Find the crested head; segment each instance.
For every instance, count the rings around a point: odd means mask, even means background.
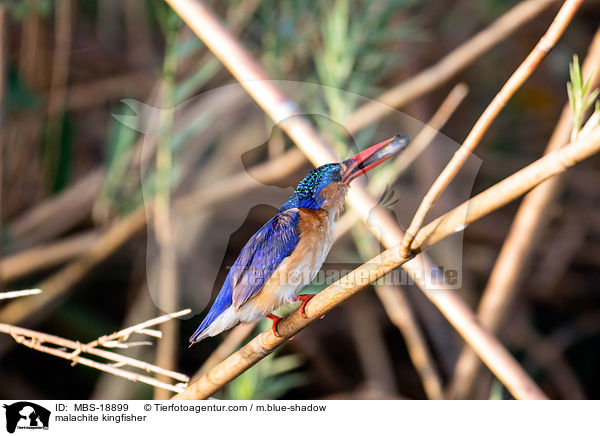
[[[281,211],[293,208],[299,208],[318,209],[327,206],[326,202],[330,199],[331,195],[332,187],[325,189],[330,185],[336,186],[341,185],[345,194],[345,185],[342,184],[342,179],[343,163],[333,163],[324,165],[315,169],[306,175],[298,185],[295,191],[285,204],[279,210]]]
[[[338,213],[341,207],[350,182],[360,176],[368,172],[404,149],[408,143],[408,136],[397,135],[391,138],[374,145],[339,163],[326,164],[310,172],[299,184],[294,193],[279,210],[280,212],[291,208],[326,209]]]

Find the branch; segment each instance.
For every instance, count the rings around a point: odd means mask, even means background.
[[[162,316],[98,339],[88,344],[83,344],[79,342],[52,335],[7,324],[0,324],[0,332],[6,333],[12,336],[16,342],[38,351],[53,355],[70,361],[74,364],[81,364],[134,381],[138,381],[175,392],[181,392],[183,388],[189,381],[189,376],[126,356],[96,347],[102,345],[106,347],[123,347],[136,345],[136,343],[123,344],[122,341],[128,338],[133,333],[149,334],[156,336],[152,330],[148,331],[146,327],[156,325],[177,317],[191,313],[190,308],[176,313]],[[118,368],[125,365],[130,366],[177,380],[184,384],[171,385],[151,377]],[[100,362],[81,356],[82,353],[89,354],[114,362],[110,364]],[[51,344],[61,348],[52,347],[43,344]],[[70,349],[72,351],[66,351],[60,348]]]
[[[435,64],[407,80],[395,86],[378,97],[373,102],[364,104],[349,116],[345,124],[352,127],[357,131],[378,120],[390,113],[396,108],[402,107],[411,101],[443,84],[497,44],[509,36],[520,27],[537,16],[544,10],[557,1],[554,0],[530,0],[520,2],[486,28],[455,49]]]
[[[160,338],[161,336],[160,332],[153,330],[148,330],[148,328],[165,322],[171,319],[181,317],[191,313],[191,309],[185,309],[178,312],[163,315],[143,322],[119,331],[99,338],[87,344],[87,347],[106,346],[110,346],[109,343],[114,342],[122,342],[126,340],[134,333],[141,333],[154,336]]]
[[[189,377],[183,374],[165,369],[158,366],[126,356],[98,348],[98,346],[125,348],[129,346],[138,345],[138,343],[123,343],[133,333],[148,334],[159,338],[161,333],[147,328],[190,313],[190,308],[179,312],[165,315],[133,326],[107,336],[103,336],[92,342],[85,344],[52,335],[7,324],[0,324],[0,332],[9,334],[19,343],[36,350],[72,361],[74,365],[78,363],[134,381],[138,381],[175,392],[180,392],[184,389],[180,384],[175,386],[153,378],[118,368],[118,366],[127,365],[172,378],[181,382],[185,385],[189,382]],[[114,362],[110,365],[92,360],[81,356],[82,353],[89,354]],[[73,350],[68,352],[61,349],[42,345],[46,343]]]
[[[456,152],[450,161],[435,181],[423,199],[414,216],[404,236],[402,243],[402,250],[405,255],[409,252],[414,238],[421,227],[427,215],[437,200],[459,171],[479,143],[493,121],[514,94],[533,72],[563,33],[581,4],[583,0],[566,0],[547,31],[524,61],[511,76],[477,121],[462,145]]]
[[[278,323],[278,338],[269,330],[257,336],[245,346],[215,367],[173,399],[198,399],[208,397],[251,366],[269,354],[288,339],[367,286],[399,266],[406,265],[409,260],[401,254],[401,246],[388,249],[331,285],[311,299],[305,306],[306,320],[298,309]],[[584,138],[546,156],[466,202],[424,227],[415,240],[419,249],[425,248],[425,241],[428,246],[465,228],[465,225],[505,205],[548,178],[565,171],[569,167],[600,151],[600,127],[596,127]],[[468,315],[468,309],[464,309],[460,316],[453,317],[454,325],[471,345],[478,350],[485,349],[486,363],[516,398],[545,399],[544,395],[512,357],[500,344],[491,340],[489,334],[480,327],[473,315]],[[438,306],[445,314],[445,308]]]
[[[550,153],[491,187],[422,228],[416,236],[414,241],[416,245],[415,250],[419,252],[447,237],[452,234],[462,231],[470,224],[475,221],[521,196],[545,180],[563,172],[568,168],[598,152],[600,148],[600,127],[595,127],[589,133],[582,138],[560,149]],[[594,117],[589,121],[598,123],[598,119]]]
[[[434,364],[434,360],[429,350],[426,339],[421,331],[419,324],[413,313],[403,290],[399,287],[394,286],[376,285],[374,290],[382,303],[386,313],[391,322],[399,328],[403,336],[411,360],[421,379],[427,398],[434,400],[439,400],[444,399],[442,389],[442,383],[441,378]]]
[[[316,166],[337,160],[335,155],[308,121],[299,115],[295,108],[295,103],[291,101],[270,81],[262,68],[222,24],[214,13],[203,3],[191,0],[166,0],[232,73],[246,90],[275,122],[279,124],[286,133]],[[523,388],[520,382],[523,378],[528,381],[523,385],[535,386],[515,360],[493,336],[489,334],[473,321],[474,315],[456,293],[444,284],[439,285],[435,292],[431,292],[422,278],[423,265],[427,270],[432,267],[426,256],[422,256],[418,265],[412,262],[401,264],[408,275],[423,292],[441,311],[449,321],[498,376],[502,380],[517,385],[507,386],[509,390],[527,396],[533,391],[536,398],[540,397],[538,388]],[[398,224],[386,214],[372,212],[376,202],[361,185],[356,185],[349,191],[348,200],[365,223],[368,219],[382,231],[379,236],[383,244],[389,247],[399,244],[404,236]]]
[[[16,298],[24,296],[34,295],[38,294],[42,292],[41,289],[29,289],[27,290],[10,291],[6,292],[0,292],[0,300]]]
[[[548,209],[555,200],[560,189],[562,177],[557,177],[542,184],[524,197],[500,252],[479,303],[477,314],[483,325],[493,332],[498,330],[518,289],[518,284],[527,270],[536,247],[547,226],[549,216]],[[462,398],[470,391],[479,367],[479,359],[469,349],[464,349],[458,359],[450,389],[455,397]],[[594,37],[583,65],[583,78],[590,81],[589,89],[595,89],[600,81],[600,77],[597,73],[600,69],[600,28]],[[572,128],[572,118],[570,105],[566,104],[546,149],[546,153],[560,148],[568,142]]]

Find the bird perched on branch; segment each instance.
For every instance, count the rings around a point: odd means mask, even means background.
[[[267,223],[253,235],[243,248],[228,274],[218,295],[207,315],[190,339],[190,346],[209,336],[214,336],[242,322],[252,322],[266,316],[273,321],[272,331],[277,336],[277,324],[281,318],[271,313],[279,307],[293,301],[302,301],[301,314],[305,317],[304,309],[306,302],[315,295],[297,295],[314,277],[320,269],[332,245],[335,234],[335,220],[341,211],[350,182],[359,176],[366,173],[405,148],[409,137],[397,135],[392,138],[375,145],[340,163],[327,164],[317,168],[304,177],[291,197]]]

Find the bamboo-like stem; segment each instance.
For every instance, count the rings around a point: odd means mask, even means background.
[[[72,0],[57,0],[55,4],[55,14],[54,31],[55,35],[50,90],[47,111],[48,117],[46,133],[46,145],[44,158],[46,165],[47,177],[52,180],[58,167],[58,148],[63,132],[63,123],[62,114],[66,101],[66,94],[69,71],[69,60],[71,48],[72,32],[72,21],[74,13]]]
[[[156,155],[156,194],[152,201],[153,227],[159,249],[159,290],[158,297],[159,307],[166,312],[175,311],[178,303],[177,257],[175,243],[175,230],[172,222],[171,201],[171,173],[173,169],[173,159],[171,147],[172,139],[171,131],[173,127],[174,117],[174,110],[161,110],[159,122],[160,135]],[[165,58],[163,64],[163,80],[161,92],[162,107],[172,108],[174,102],[173,98],[178,61],[175,49],[179,25],[178,18],[175,14],[169,11],[167,21]],[[178,324],[174,323],[162,324],[160,328],[164,335],[164,339],[157,345],[156,354],[156,361],[158,365],[170,368],[175,367],[177,360],[177,339],[179,331]],[[169,393],[162,390],[156,389],[154,393],[154,400],[169,399]]]
[[[443,84],[469,65],[479,57],[487,52],[494,46],[505,39],[522,26],[537,16],[543,11],[556,2],[555,0],[529,0],[520,2],[493,22],[490,26],[481,31],[462,44],[436,63],[412,77],[388,90],[376,98],[374,102],[367,103],[360,107],[349,116],[345,124],[352,127],[358,131],[413,100]]]
[[[401,331],[409,353],[412,363],[419,374],[426,394],[428,399],[437,400],[443,399],[442,384],[441,379],[435,366],[425,338],[411,309],[403,290],[398,287],[378,285],[375,289],[377,295],[382,302],[387,315],[393,324],[397,326]]]
[[[454,63],[464,68],[488,49],[508,36],[515,30],[536,16],[557,0],[528,0],[520,3],[466,43],[462,45],[437,64],[420,74],[418,83],[408,81],[395,88],[394,95],[380,97],[381,102],[397,107],[407,103],[432,90],[452,77]],[[83,272],[81,259],[77,259],[42,284],[52,283],[53,292],[46,292],[48,300],[44,302],[18,302],[17,307],[9,305],[0,312],[0,320],[17,323],[31,312],[64,294],[79,280],[84,276],[88,269],[101,261],[121,245],[143,229],[146,223],[142,207],[129,216],[118,222],[91,247],[83,253],[86,267]],[[248,191],[251,187],[248,182],[237,183],[243,178],[234,176],[236,183],[228,177],[227,182],[223,184],[218,197],[212,189],[203,190],[175,201],[177,207],[182,209],[216,204]],[[297,150],[291,150],[276,159],[257,166],[255,171],[267,180],[276,180],[296,170],[304,162]],[[349,133],[358,132],[364,125],[361,120],[367,120],[366,116],[358,111],[350,116],[358,121],[349,123]],[[370,117],[371,122],[384,116],[389,112],[385,111]],[[74,99],[79,93],[77,88],[70,91]],[[369,205],[365,204],[365,220],[368,215]],[[61,205],[57,204],[56,210],[65,210]],[[76,207],[71,209],[78,212],[84,208]],[[47,226],[29,226],[39,229]],[[115,234],[123,235],[118,239],[114,238]],[[398,231],[389,234],[399,236]],[[111,245],[110,250],[105,249],[106,245]],[[284,165],[280,165],[284,160],[288,162]],[[62,282],[62,286],[53,287]],[[96,256],[101,251],[104,255]],[[390,227],[396,223],[389,222]],[[8,314],[14,315],[5,319]],[[418,88],[420,92],[412,92]],[[24,235],[30,231],[23,231]]]
[[[388,249],[331,285],[311,299],[305,306],[306,319],[297,310],[278,323],[278,337],[269,330],[257,336],[244,347],[226,359],[172,399],[195,399],[206,398],[270,353],[285,341],[368,285],[399,266],[412,263],[402,255],[400,245]],[[471,199],[424,227],[414,241],[420,249],[432,244],[465,228],[465,225],[503,206],[550,177],[560,173],[576,163],[600,151],[600,127],[596,127],[585,137],[536,161],[522,170]],[[464,306],[447,307],[442,303],[451,293],[442,293],[441,299],[433,300],[447,317],[453,320],[455,326],[472,346],[479,351],[489,367],[516,398],[543,399],[544,395],[507,351],[479,326],[475,318]],[[448,310],[460,311],[459,315],[449,316]],[[428,289],[428,293],[439,293]]]
[[[336,160],[335,155],[325,143],[307,120],[299,116],[294,104],[273,85],[262,68],[223,25],[211,9],[201,2],[190,0],[167,0],[190,27],[207,45],[240,82],[247,91],[276,123],[280,123],[281,127],[313,163],[318,166]],[[441,311],[467,342],[473,346],[500,379],[511,385],[508,389],[526,396],[534,384],[500,343],[474,322],[474,315],[461,299],[449,288],[443,284],[438,285],[436,292],[429,291],[421,273],[424,264],[427,272],[431,266],[426,256],[422,255],[418,265],[412,262],[403,264],[403,268],[425,294]],[[369,219],[382,231],[379,236],[384,244],[389,247],[400,243],[403,236],[402,230],[387,214],[371,213],[376,202],[360,184],[355,184],[348,194],[348,201],[354,207],[365,222]],[[536,386],[533,390],[535,397],[544,397]],[[521,380],[526,380],[527,389],[522,389]]]
[[[450,118],[468,93],[468,89],[465,84],[459,83],[450,92],[430,119],[409,144],[405,150],[393,161],[391,165],[384,168],[372,176],[367,185],[369,192],[374,195],[379,195],[386,185],[392,185],[397,179],[424,150],[431,144],[435,137]],[[335,240],[339,239],[347,233],[353,225],[359,221],[359,217],[352,210],[343,214],[340,218],[336,227],[336,233]]]
[[[18,324],[34,312],[41,309],[65,294],[72,286],[82,278],[95,266],[120,247],[124,242],[143,228],[146,221],[145,209],[142,207],[114,225],[99,239],[97,243],[76,260],[66,266],[55,274],[44,280],[37,286],[45,291],[34,299],[21,299],[13,301],[0,309],[0,321],[9,324]]]
[[[524,197],[494,266],[482,295],[477,312],[478,317],[484,326],[493,332],[498,330],[518,289],[518,286],[527,270],[536,247],[547,226],[548,220],[548,207],[554,202],[562,184],[562,177],[556,177],[542,184]],[[457,398],[464,398],[472,388],[480,365],[477,356],[465,347],[458,359],[450,389],[451,395]],[[584,81],[589,80],[589,89],[594,89],[600,82],[600,28],[593,39],[582,67]],[[549,153],[565,145],[569,140],[572,128],[571,106],[566,104],[544,153]]]
[[[459,171],[479,143],[493,121],[514,94],[533,72],[562,35],[581,4],[583,0],[566,0],[548,29],[527,57],[512,75],[485,110],[476,123],[461,146],[434,182],[419,206],[404,236],[402,243],[402,249],[405,254],[409,252],[414,238],[421,227],[430,210],[435,204],[437,200]]]
[[[100,232],[95,230],[91,230],[63,238],[51,243],[36,246],[11,255],[5,256],[0,260],[0,281],[9,282],[19,278],[38,271],[42,269],[52,267],[69,260],[84,252],[98,240],[100,236]]]
[[[11,335],[16,342],[38,351],[53,355],[70,361],[74,364],[81,364],[87,366],[125,378],[132,381],[138,381],[175,392],[183,392],[183,387],[164,383],[154,378],[119,368],[113,365],[99,362],[80,356],[81,352],[90,354],[113,361],[120,365],[128,365],[140,368],[146,371],[167,375],[187,384],[188,377],[182,374],[162,369],[154,365],[104,350],[93,348],[89,348],[78,342],[40,332],[6,324],[0,323],[0,332]],[[69,352],[42,344],[47,343],[74,350],[74,352]]]
[[[42,290],[40,289],[29,289],[27,290],[10,291],[6,292],[0,292],[0,300],[10,299],[14,298],[18,298],[24,296],[36,295],[42,292]]]
[[[417,251],[421,251],[450,235],[464,230],[468,225],[522,195],[545,180],[563,172],[568,168],[598,152],[600,148],[600,127],[596,127],[582,138],[560,149],[550,153],[491,187],[423,227],[416,236],[414,241]]]
[[[235,351],[248,335],[253,331],[256,326],[255,322],[250,323],[243,323],[233,328],[215,350],[212,352],[192,378],[194,380],[211,369]]]

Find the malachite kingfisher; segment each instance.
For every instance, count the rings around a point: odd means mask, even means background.
[[[398,135],[372,146],[350,158],[339,163],[326,164],[315,169],[303,178],[288,201],[279,208],[278,213],[250,238],[232,266],[217,297],[205,318],[190,339],[190,346],[209,336],[214,336],[242,322],[254,322],[265,316],[273,321],[273,332],[277,336],[277,324],[281,318],[271,313],[281,306],[294,301],[302,301],[301,314],[305,317],[304,306],[313,295],[297,295],[317,274],[330,250],[335,237],[335,220],[342,210],[345,197],[351,181],[379,165],[405,148],[408,143],[408,136]]]

